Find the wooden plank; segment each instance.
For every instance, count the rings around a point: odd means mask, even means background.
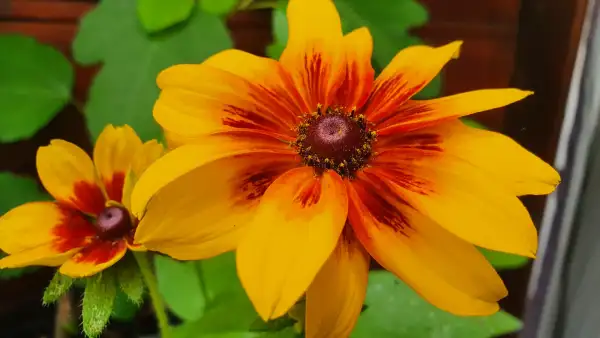
[[[464,0],[454,0],[450,1],[434,0],[419,0],[430,11],[431,23],[448,21],[451,22],[476,23],[484,23],[490,25],[509,23],[517,24],[518,18],[519,0],[488,0],[484,1]]]
[[[94,4],[89,2],[77,2],[55,1],[26,1],[10,0],[8,15],[4,15],[0,12],[0,18],[5,20],[9,18],[13,21],[25,20],[32,21],[36,20],[41,21],[55,21],[76,22],[81,16],[94,7]]]

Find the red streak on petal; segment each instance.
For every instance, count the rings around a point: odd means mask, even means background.
[[[321,54],[313,51],[309,51],[304,56],[304,68],[305,70],[304,85],[310,98],[314,100],[314,103],[329,104],[329,102],[325,102],[325,90],[326,81],[321,78],[329,75],[325,66]]]
[[[409,220],[407,216],[403,214],[398,208],[402,206],[412,208],[409,203],[404,200],[397,192],[393,190],[385,179],[371,173],[363,172],[360,178],[353,182],[354,188],[359,196],[362,203],[370,215],[375,220],[381,225],[392,227],[393,230],[402,234],[408,236],[405,229],[410,228]],[[368,217],[366,214],[362,217]]]
[[[56,236],[53,244],[57,251],[64,252],[77,248],[85,246],[96,234],[94,226],[77,210],[75,210],[67,206],[59,204],[62,215],[60,222],[53,229],[53,235]]]
[[[104,182],[105,188],[109,199],[118,203],[122,203],[122,195],[124,186],[125,176],[125,172],[115,172],[112,177]]]
[[[424,82],[409,87],[409,83],[406,82],[402,74],[398,74],[384,81],[376,81],[375,86],[370,96],[365,104],[366,113],[372,122],[379,124],[384,122],[389,119],[404,113],[398,110],[401,105],[422,89],[428,83]]]
[[[345,242],[347,246],[351,246],[356,244],[358,240],[355,233],[353,228],[349,221],[350,220],[347,220],[342,232],[340,239],[341,240]]]
[[[105,208],[105,198],[101,189],[97,184],[84,181],[75,182],[73,189],[73,195],[67,201],[59,201],[59,203],[71,206],[76,209],[86,214],[95,215],[99,214]]]
[[[236,201],[235,205],[246,205],[254,202],[261,198],[272,183],[281,175],[287,171],[297,166],[299,162],[295,157],[287,156],[280,156],[278,160],[274,159],[269,161],[264,160],[248,167],[242,172],[237,175],[236,181],[231,184],[234,188],[233,195]]]
[[[321,195],[321,179],[314,179],[307,185],[302,186],[301,189],[295,197],[294,202],[299,202],[302,208],[307,208],[319,202]]]
[[[418,150],[440,152],[442,151],[442,138],[439,134],[427,133],[411,133],[407,134],[403,133],[395,133],[395,134],[380,136],[377,141],[376,146],[386,148],[399,148],[403,150],[407,149]]]
[[[281,126],[276,123],[271,119],[267,118],[270,114],[269,112],[252,111],[231,105],[226,105],[224,108],[225,113],[227,113],[229,117],[225,117],[221,120],[224,125],[236,128],[245,128],[265,131],[278,132],[282,130]]]
[[[74,261],[78,263],[83,263],[102,264],[108,262],[113,259],[116,255],[126,249],[126,242],[122,239],[112,241],[104,241],[98,240],[82,249],[74,258],[73,256]]]

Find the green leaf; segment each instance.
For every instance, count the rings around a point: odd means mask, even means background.
[[[159,91],[155,83],[156,77],[160,71],[172,65],[186,63],[199,63],[211,55],[232,46],[231,40],[223,21],[215,16],[196,10],[186,23],[155,35],[150,36],[140,27],[136,13],[136,5],[134,1],[113,0],[103,0],[98,6],[84,17],[73,45],[74,57],[79,63],[88,64],[103,62],[103,66],[92,84],[86,108],[87,124],[92,135],[95,139],[107,124],[130,124],[144,140],[159,138],[161,134],[159,127],[153,119],[151,112]]]
[[[202,333],[203,337],[207,334],[217,334],[237,332],[245,333],[240,337],[255,337],[255,335],[245,335],[259,318],[243,289],[236,273],[234,253],[227,253],[211,259],[196,263],[204,281],[208,302],[203,316],[195,321],[189,322],[176,328],[176,337],[181,338],[187,337],[193,338]]]
[[[238,3],[238,0],[200,0],[200,5],[203,11],[213,14],[218,15],[226,15],[234,11]]]
[[[202,288],[201,282],[194,262],[182,262],[176,261],[166,256],[156,255],[154,260],[158,286],[160,292],[164,298],[165,302],[176,315],[188,321],[196,320],[203,315],[206,303]]]
[[[147,32],[154,33],[160,31],[186,20],[191,14],[195,4],[195,0],[137,0],[137,9],[140,20]]]
[[[87,337],[98,337],[102,332],[106,326],[111,315],[117,291],[115,280],[113,274],[107,274],[99,273],[91,277],[87,278],[82,305],[82,312],[83,330]]]
[[[0,191],[11,193],[0,194],[0,216],[11,209],[27,202],[40,201],[45,201],[50,199],[48,194],[40,190],[35,180],[31,178],[19,176],[9,172],[0,172]]]
[[[470,118],[462,118],[461,121],[466,125],[470,127],[487,130],[488,128],[482,124]]]
[[[414,0],[380,0],[376,1],[352,0],[337,0],[336,5],[342,19],[343,28],[346,33],[361,27],[366,27],[370,30],[374,44],[373,59],[380,70],[387,65],[399,50],[415,43],[414,38],[408,33],[409,29],[423,25],[428,21],[428,14],[426,9],[418,2]]]
[[[261,324],[259,317],[247,296],[237,276],[234,253],[226,253],[211,259],[196,263],[203,279],[208,300],[204,315],[198,320],[185,323],[175,328],[173,333],[176,338],[194,338],[199,336],[206,337],[231,337],[290,338],[298,336],[290,325],[289,318],[284,317],[279,320]]]
[[[129,297],[123,292],[119,290],[116,295],[112,312],[111,317],[118,320],[128,322],[132,320],[135,316],[139,308],[139,303],[135,303],[131,301]]]
[[[482,253],[494,267],[498,270],[516,269],[524,266],[528,264],[530,260],[529,258],[521,256],[500,252],[490,250],[482,248],[479,248]]]
[[[145,289],[145,284],[138,266],[131,254],[127,254],[114,268],[117,270],[116,277],[121,291],[128,297],[131,302],[138,305],[142,302]]]
[[[70,277],[62,274],[57,271],[50,283],[45,290],[43,297],[43,304],[47,305],[51,304],[55,302],[70,289],[73,284],[73,279]]]
[[[453,315],[438,309],[424,300],[405,284],[390,273],[385,271],[375,271],[370,273],[366,302],[367,308],[360,317],[356,327],[351,336],[353,338],[365,338],[378,337],[382,338],[393,337],[427,338],[431,337],[442,338],[488,338],[517,331],[523,326],[518,319],[502,311],[488,317],[461,317]]]
[[[0,142],[13,142],[33,136],[36,132],[47,124],[71,99],[71,93],[74,81],[74,72],[68,60],[59,52],[50,46],[38,43],[34,38],[16,35],[0,35],[0,65]]]

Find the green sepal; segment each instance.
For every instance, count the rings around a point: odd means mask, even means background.
[[[142,303],[145,290],[145,285],[139,268],[132,255],[128,254],[116,267],[115,273],[117,277],[117,281],[122,292],[128,297],[130,301],[139,306]]]
[[[55,302],[62,296],[69,291],[73,284],[74,279],[68,276],[62,274],[57,271],[54,276],[45,290],[43,297],[43,305],[49,305]]]
[[[117,289],[114,274],[108,273],[99,273],[95,275],[87,278],[83,299],[82,309],[83,331],[87,337],[98,337],[106,327],[112,313]]]

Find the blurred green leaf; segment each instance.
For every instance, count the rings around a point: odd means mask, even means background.
[[[0,191],[6,192],[0,195],[0,216],[11,209],[27,202],[40,201],[45,201],[50,199],[50,196],[46,193],[40,190],[35,180],[31,178],[19,176],[9,172],[0,172]]]
[[[0,142],[13,142],[33,136],[36,132],[47,124],[71,99],[71,93],[74,81],[74,72],[69,62],[60,52],[49,46],[39,43],[31,37],[15,35],[0,35],[0,42],[0,105]]]
[[[339,0],[335,2],[342,19],[342,25],[345,33],[361,27],[368,27],[373,38],[374,48],[373,57],[376,68],[381,69],[387,65],[396,54],[400,50],[415,43],[415,38],[408,33],[409,29],[423,25],[428,21],[428,12],[417,0],[380,0],[376,1],[352,0]]]
[[[500,252],[490,250],[482,248],[479,248],[482,253],[494,267],[498,270],[516,269],[527,265],[530,259],[526,257]]]
[[[99,273],[86,279],[86,285],[82,305],[82,320],[84,333],[89,337],[98,337],[105,328],[112,313],[117,289],[113,274]]]
[[[220,18],[198,10],[194,11],[189,20],[180,26],[149,36],[139,24],[136,13],[136,5],[135,1],[111,0],[104,0],[83,18],[73,45],[74,57],[78,62],[86,65],[103,62],[102,68],[95,78],[90,90],[89,99],[85,108],[88,127],[93,137],[97,137],[107,123],[131,125],[144,140],[159,138],[161,134],[159,127],[153,119],[151,111],[159,92],[155,82],[156,77],[160,71],[172,65],[186,63],[199,63],[215,53],[232,46],[226,27]]]
[[[174,313],[183,319],[189,321],[197,320],[203,315],[206,304],[206,300],[202,289],[202,285],[194,262],[180,262],[172,259],[166,256],[156,255],[154,259],[159,291],[164,298],[165,302]]]
[[[195,0],[137,0],[137,11],[141,22],[145,29],[150,33],[154,33],[168,28],[186,20],[191,14],[195,4]]]
[[[470,127],[487,130],[488,128],[482,124],[470,118],[462,118],[461,121],[466,125]]]
[[[129,297],[122,291],[118,290],[115,298],[111,318],[126,322],[133,320],[140,306],[131,301]]]
[[[488,338],[517,331],[523,326],[518,319],[502,311],[488,317],[461,317],[453,315],[438,309],[424,300],[405,284],[390,273],[385,271],[375,271],[370,273],[366,302],[367,308],[360,317],[351,338],[367,338],[376,337],[380,338],[393,337],[428,338],[432,337],[441,338]]]
[[[226,15],[234,11],[239,1],[237,0],[200,0],[200,5],[203,11],[213,14],[218,15]]]
[[[232,334],[243,334],[239,337],[258,337],[247,332],[259,317],[249,300],[237,276],[235,264],[235,258],[233,253],[227,253],[211,259],[195,263],[202,274],[208,301],[204,315],[198,320],[181,325],[174,330],[176,338],[196,338],[201,332],[203,337],[212,337],[208,334],[229,334],[222,337],[237,337]]]
[[[51,304],[55,302],[70,289],[73,284],[74,280],[70,277],[62,274],[58,272],[56,272],[46,289],[43,295],[43,304],[47,305]]]

